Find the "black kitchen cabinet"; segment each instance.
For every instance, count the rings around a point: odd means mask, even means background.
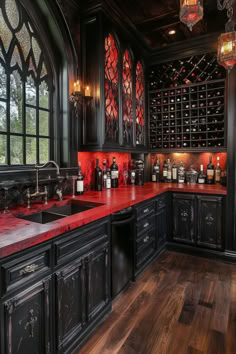
[[[155,216],[156,220],[155,230],[156,240],[156,248],[158,252],[162,249],[164,248],[168,238],[169,230],[169,225],[171,218],[171,208],[169,202],[169,196],[167,193],[166,195],[158,197],[156,201],[156,212]]]
[[[51,278],[48,277],[23,291],[19,292],[13,297],[3,303],[4,313],[4,322],[3,326],[4,336],[4,354],[23,354],[27,353],[34,354],[48,354],[52,353],[52,340],[50,320]]]
[[[173,210],[173,240],[178,242],[200,246],[207,248],[223,249],[223,219],[224,221],[223,208],[224,198],[220,196],[211,196],[179,194],[173,194],[172,202]]]
[[[110,265],[109,260],[109,243],[107,242],[96,249],[83,255],[77,260],[64,267],[56,273],[56,320],[55,320],[57,331],[56,344],[58,353],[70,352],[70,346],[74,347],[87,327],[100,312],[102,312],[110,300],[110,290],[109,269]]]
[[[223,221],[223,215],[222,210],[223,198],[214,196],[197,196],[197,205],[198,221],[197,244],[204,247],[204,246],[212,248],[221,249],[223,245],[222,246],[223,238],[223,231],[222,227]]]
[[[173,194],[173,238],[175,241],[186,242],[184,243],[194,244],[195,242],[195,195]]]

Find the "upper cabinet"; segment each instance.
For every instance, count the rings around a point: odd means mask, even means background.
[[[88,151],[94,150],[99,151],[130,151],[134,150],[145,151],[146,145],[145,92],[145,69],[141,58],[140,53],[135,52],[135,44],[132,46],[131,42],[123,35],[122,30],[113,26],[103,13],[99,11],[98,13],[92,15],[84,16],[81,22],[82,76],[83,85],[89,85],[91,89],[92,100],[84,100],[81,115],[81,130],[82,132],[80,149]]]

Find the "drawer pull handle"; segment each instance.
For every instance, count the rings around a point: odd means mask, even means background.
[[[149,212],[149,208],[146,208],[144,211],[144,213],[148,213]]]
[[[142,226],[145,228],[149,226],[149,223],[147,222]]]
[[[19,273],[22,275],[30,274],[35,272],[39,267],[39,265],[35,264],[30,264],[32,265],[28,265]]]
[[[146,236],[143,240],[144,243],[147,243],[149,241],[150,237],[148,236]]]

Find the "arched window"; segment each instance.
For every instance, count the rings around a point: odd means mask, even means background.
[[[119,139],[119,92],[118,83],[119,79],[118,62],[118,51],[116,43],[114,38],[110,33],[105,39],[105,140],[109,142],[110,141],[118,143]]]
[[[136,144],[139,145],[143,145],[145,144],[144,131],[144,83],[144,78],[143,67],[140,61],[138,61],[136,68]]]
[[[33,23],[21,4],[19,0],[6,0],[0,2],[0,165],[27,165],[46,162],[52,155],[52,133],[50,128],[51,124],[52,108],[52,99],[51,95],[53,79],[45,51]]]
[[[133,105],[132,92],[133,94],[132,86],[133,82],[132,73],[132,64],[131,57],[128,50],[125,50],[123,57],[123,73],[122,90],[122,94],[123,102],[122,100],[123,108],[123,141],[124,145],[131,145],[132,140],[133,122],[133,117],[132,115],[133,111],[132,107]]]

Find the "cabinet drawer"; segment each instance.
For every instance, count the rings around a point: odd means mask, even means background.
[[[137,226],[137,234],[139,234],[145,231],[145,230],[149,230],[155,226],[155,218],[154,214],[153,214],[143,218],[141,219],[143,220],[138,221]]]
[[[146,247],[142,248],[142,250],[140,250],[136,256],[136,267],[137,269],[143,266],[143,264],[147,262],[150,258],[150,257],[154,255],[155,251],[155,241],[153,240],[149,243],[148,243]]]
[[[2,284],[3,284],[2,290],[3,294],[15,288],[23,285],[27,282],[33,279],[37,276],[39,276],[50,270],[50,245],[42,250],[38,254],[31,252],[27,255],[20,257],[17,259],[2,264],[1,268],[1,272],[3,276],[3,280]]]
[[[108,240],[109,230],[108,220],[106,220],[101,222],[97,222],[91,226],[87,227],[82,227],[78,229],[68,233],[61,240],[54,243],[55,253],[55,259],[56,265],[60,264],[71,259],[76,256],[80,256],[86,252],[91,248],[97,247],[100,243],[104,243]]]
[[[145,247],[153,241],[155,240],[154,229],[151,229],[151,230],[144,233],[143,234],[143,235],[136,240],[136,251],[138,252],[143,248]]]
[[[138,207],[137,208],[137,219],[139,219],[145,216],[150,214],[155,211],[155,207],[154,200],[153,202],[145,203],[145,205]]]

